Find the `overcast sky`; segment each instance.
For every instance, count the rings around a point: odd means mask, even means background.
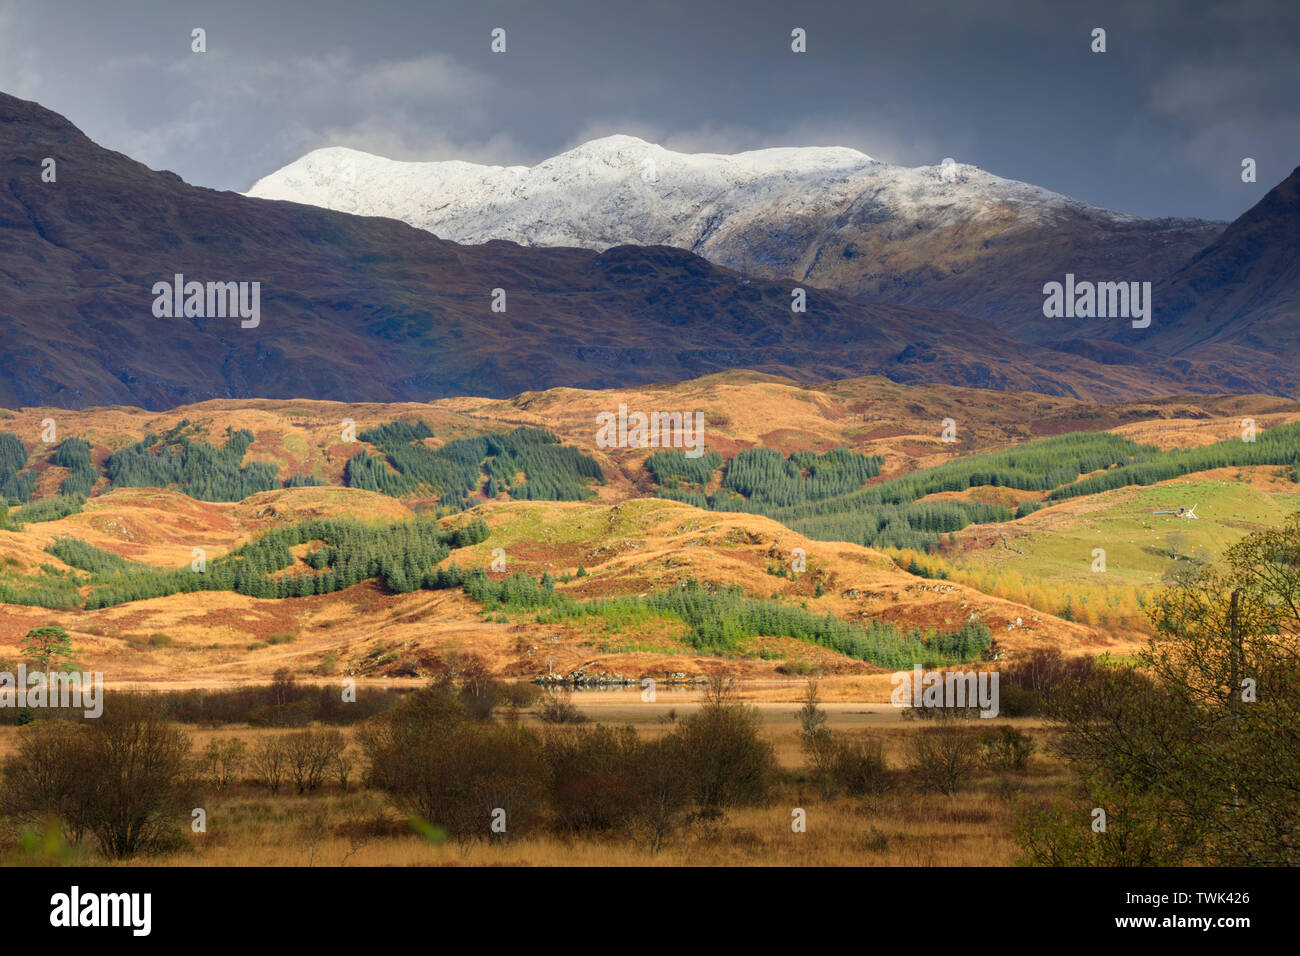
[[[842,145],[890,162],[922,166],[949,157],[1108,207],[1141,215],[1234,218],[1300,163],[1300,1],[1236,0],[1232,2],[935,0],[765,2],[761,0],[627,0],[411,2],[372,0],[255,3],[236,0],[0,0],[0,89],[60,111],[99,143],[199,185],[238,190],[314,148],[340,144],[400,159],[462,159],[499,164],[531,164],[593,137],[624,131],[678,150],[724,152],[769,146]],[[1258,160],[1258,184],[1241,183],[1242,157]],[[206,29],[208,53],[191,53],[191,29]],[[1094,27],[1106,28],[1107,53],[1089,50]],[[792,54],[790,32],[806,29],[807,53]],[[506,53],[489,50],[493,27],[506,29]]]

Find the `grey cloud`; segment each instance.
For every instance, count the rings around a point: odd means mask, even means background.
[[[678,149],[718,152],[787,145],[841,145],[907,165],[932,164],[947,156],[1112,208],[1147,215],[1236,216],[1300,161],[1300,124],[1295,97],[1300,46],[1300,6],[1292,0],[1245,0],[1233,3],[1120,0],[1043,4],[1017,0],[880,2],[685,0],[614,4],[601,0],[541,4],[504,0],[279,2],[147,0],[116,4],[70,0],[0,0],[0,87],[62,112],[99,142],[199,184],[238,190],[313,148],[339,144],[404,159],[458,158],[497,164],[531,164],[595,136],[624,131]],[[1261,160],[1261,182],[1248,187],[1233,179],[1234,152]],[[189,31],[196,25],[208,30],[208,54],[189,53]],[[487,46],[492,27],[506,27],[510,50],[494,56]],[[789,52],[789,31],[796,25],[808,30],[807,54]],[[1089,30],[1106,27],[1110,51],[1089,53]]]

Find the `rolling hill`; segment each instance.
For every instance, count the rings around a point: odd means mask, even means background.
[[[942,464],[969,454],[1071,432],[1113,430],[1142,443],[1168,447],[1198,446],[1239,434],[1242,418],[1252,417],[1260,428],[1300,420],[1300,402],[1265,396],[1172,396],[1127,403],[1090,402],[1056,396],[954,387],[949,385],[906,386],[881,378],[847,379],[815,385],[749,372],[730,372],[672,384],[602,390],[558,388],[501,399],[459,397],[426,402],[352,404],[307,400],[214,400],[164,411],[118,406],[67,409],[45,406],[0,411],[0,431],[17,435],[29,452],[29,470],[36,476],[38,497],[56,494],[68,471],[53,462],[60,441],[75,436],[89,441],[93,462],[102,470],[111,454],[152,435],[163,435],[187,421],[215,444],[224,443],[227,430],[253,433],[243,461],[273,463],[279,483],[307,475],[330,485],[342,485],[346,463],[361,451],[378,451],[365,441],[345,442],[346,422],[353,422],[358,435],[389,420],[425,421],[433,432],[429,447],[481,434],[524,427],[547,429],[595,460],[605,472],[606,484],[592,488],[602,500],[615,501],[651,491],[644,461],[654,449],[597,445],[597,416],[625,404],[631,411],[698,411],[704,415],[704,448],[730,458],[745,448],[761,445],[784,453],[825,452],[837,446],[884,458],[884,478]],[[943,420],[954,419],[956,442],[942,440]],[[44,442],[46,420],[56,422],[55,442]]]
[[[535,624],[532,614],[485,614],[475,601],[455,590],[394,594],[371,581],[331,594],[268,601],[222,591],[179,594],[86,611],[7,606],[0,622],[0,656],[17,656],[19,639],[31,628],[55,621],[70,629],[81,665],[103,670],[111,683],[144,680],[226,681],[266,676],[283,665],[302,673],[420,677],[422,654],[478,653],[505,675],[529,678],[579,669],[662,679],[673,673],[699,674],[718,664],[718,656],[692,644],[687,628],[673,619],[642,616],[627,623],[601,616]],[[709,514],[676,502],[645,500],[610,506],[573,503],[497,503],[472,510],[467,517],[486,517],[492,536],[454,560],[490,563],[493,549],[503,548],[512,571],[570,577],[581,565],[585,574],[557,587],[574,600],[672,590],[688,578],[716,587],[736,586],[791,607],[806,605],[813,616],[831,614],[849,623],[883,621],[903,630],[959,629],[974,613],[1008,650],[1035,646],[1102,647],[1115,643],[1099,632],[958,586],[932,586],[896,568],[887,557],[856,546],[807,541],[766,518]],[[0,560],[8,574],[20,573],[29,560],[59,566],[41,547],[63,535],[80,536],[110,549],[172,566],[202,540],[216,557],[249,537],[313,514],[362,514],[372,507],[364,492],[348,490],[329,503],[321,502],[318,489],[295,489],[276,498],[199,509],[172,493],[97,498],[83,515],[0,535]],[[772,676],[789,661],[811,662],[833,673],[879,673],[879,667],[795,638],[758,637],[746,641],[733,661],[751,676]],[[796,580],[774,578],[765,569],[797,547],[807,550],[808,573]]]
[[[586,501],[550,502],[486,498],[486,470],[467,510],[441,519],[446,528],[482,517],[490,528],[487,540],[453,551],[445,566],[488,567],[502,548],[507,574],[550,575],[563,598],[579,602],[670,594],[692,581],[722,593],[736,587],[754,599],[854,627],[936,634],[963,628],[975,614],[1005,655],[1048,644],[1070,652],[1127,651],[1141,630],[1114,602],[1158,581],[1179,556],[1159,553],[1170,531],[1142,513],[1162,505],[1201,502],[1202,521],[1183,544],[1187,557],[1213,552],[1300,504],[1295,483],[1266,467],[1195,474],[1155,485],[1066,499],[1013,522],[969,525],[908,573],[906,556],[834,540],[817,540],[763,515],[707,510],[659,498],[644,448],[602,448],[595,440],[595,415],[613,407],[706,409],[706,447],[730,459],[750,447],[819,455],[837,446],[884,458],[883,483],[1071,432],[1101,431],[1167,449],[1203,448],[1238,435],[1242,417],[1253,417],[1262,431],[1300,421],[1297,403],[1261,396],[1196,396],[1120,405],[936,386],[909,388],[883,379],[848,380],[815,387],[752,373],[728,373],[674,385],[606,392],[559,389],[504,400],[452,398],[430,403],[349,405],[301,400],[214,401],[160,413],[124,407],[0,411],[0,431],[18,436],[26,450],[37,503],[55,495],[71,472],[55,462],[60,444],[41,442],[43,422],[54,417],[62,439],[84,438],[99,476],[83,509],[0,532],[0,586],[23,588],[40,581],[87,595],[104,583],[48,550],[64,539],[154,569],[185,569],[200,547],[207,562],[219,562],[237,549],[308,520],[350,520],[377,527],[441,514],[427,489],[397,497],[340,485],[354,456],[384,451],[372,442],[384,422],[427,422],[434,435],[417,443],[435,452],[481,434],[542,427],[598,463],[604,476]],[[227,681],[267,676],[280,665],[303,673],[417,676],[431,655],[479,652],[502,674],[535,678],[545,671],[657,676],[703,673],[723,660],[754,678],[788,676],[810,667],[848,676],[881,673],[877,666],[819,642],[779,635],[748,637],[724,655],[699,644],[683,621],[654,613],[553,615],[545,609],[493,611],[455,587],[396,593],[376,579],[331,592],[269,600],[230,590],[194,591],[93,607],[4,606],[0,656],[13,655],[25,630],[54,620],[71,628],[79,654],[117,681]],[[241,464],[266,463],[280,483],[308,474],[323,486],[275,488],[235,501],[199,501],[174,489],[113,487],[104,475],[111,456],[153,435],[174,434],[182,424],[195,441],[248,432]],[[977,501],[1042,500],[1046,493],[976,485],[956,497]],[[1096,545],[1112,553],[1105,587],[1086,567]],[[311,544],[295,547],[287,574],[312,574]],[[940,421],[959,414],[958,443],[940,440]],[[806,554],[806,568],[791,574],[796,547]],[[345,420],[355,422],[359,441],[344,441]],[[1099,613],[1087,617],[1078,603],[1086,598]],[[174,454],[155,444],[149,455]]]

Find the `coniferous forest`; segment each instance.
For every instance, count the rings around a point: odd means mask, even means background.
[[[658,484],[658,495],[713,510],[763,514],[817,540],[844,540],[868,546],[933,550],[940,536],[976,523],[1001,522],[1023,517],[1042,505],[1028,501],[1014,511],[1001,505],[955,500],[923,501],[929,495],[988,486],[1046,493],[1048,502],[1133,485],[1145,485],[1192,472],[1228,466],[1277,465],[1287,467],[1293,482],[1300,471],[1300,423],[1277,426],[1260,432],[1254,441],[1234,439],[1196,448],[1163,451],[1109,432],[1077,432],[1034,441],[999,451],[962,457],[952,462],[872,484],[880,472],[883,460],[838,449],[821,456],[805,453],[785,457],[767,448],[747,449],[728,462],[703,458],[690,461],[680,451],[658,452],[645,463]],[[725,471],[720,487],[709,495],[703,485],[719,467]]]
[[[23,502],[28,501],[35,486],[35,476],[29,473],[24,475],[19,474],[27,464],[28,454],[25,446],[21,440],[13,434],[0,432],[0,500],[7,502]]]
[[[396,496],[427,495],[439,498],[442,504],[464,510],[480,491],[492,499],[502,494],[520,500],[582,500],[593,496],[592,485],[606,481],[598,463],[545,429],[523,427],[507,432],[454,440],[435,450],[422,442],[434,434],[423,421],[411,423],[396,421],[360,433],[361,440],[373,444],[380,454],[364,452],[348,460],[343,477],[346,485]],[[251,431],[226,429],[224,445],[211,444],[199,426],[185,419],[161,435],[151,435],[111,454],[103,466],[109,487],[165,487],[205,501],[239,501],[254,494],[282,487],[276,462],[243,461],[256,436]],[[50,520],[77,512],[102,478],[93,461],[91,444],[80,436],[63,439],[48,462],[67,471],[57,498],[31,503],[37,479],[24,443],[15,435],[0,432],[0,503],[25,506],[7,516],[8,525]],[[295,473],[283,483],[284,488],[322,486],[326,482],[311,474]]]
[[[1262,430],[1254,441],[1235,439],[1190,449],[1159,450],[1108,432],[1067,434],[961,459],[882,481],[883,458],[843,450],[785,455],[764,447],[745,449],[728,461],[714,451],[694,459],[677,450],[656,451],[644,461],[660,495],[714,510],[764,514],[816,540],[846,540],[873,546],[932,551],[941,536],[972,524],[1013,520],[1058,500],[1225,466],[1281,465],[1294,481],[1300,468],[1300,423]],[[440,564],[454,548],[483,539],[487,527],[447,532],[428,519],[381,527],[321,518],[273,531],[201,569],[161,569],[133,563],[74,538],[60,537],[46,549],[67,567],[45,564],[33,576],[0,580],[0,602],[89,609],[192,590],[230,590],[264,599],[330,593],[373,578],[391,592],[460,586],[487,606],[529,607],[570,614],[577,605],[554,593],[554,582],[512,575],[505,580]],[[363,431],[359,437],[377,451],[349,458],[344,477],[349,485],[394,495],[429,495],[462,510],[477,496],[574,501],[589,497],[605,476],[595,461],[547,430],[527,427],[429,446],[434,432],[422,421],[395,421]],[[690,624],[693,643],[702,649],[725,651],[751,632],[800,636],[869,660],[911,662],[919,640],[930,653],[978,654],[978,635],[893,636],[869,627],[853,629],[770,602],[755,604],[720,591],[697,594],[689,589],[636,601],[637,613],[665,614]],[[210,444],[200,427],[184,420],[162,435],[151,435],[110,455],[103,470],[110,486],[168,487],[204,500],[236,500],[281,486],[275,463],[243,461],[255,438],[251,431],[227,429],[223,445]],[[89,441],[66,437],[48,460],[66,471],[56,496],[31,500],[37,472],[21,439],[0,432],[0,488],[14,508],[0,512],[0,528],[54,520],[79,511],[100,482]],[[1005,487],[1043,494],[1012,509],[1003,505],[928,497],[975,487]],[[312,475],[295,474],[285,484],[292,487],[322,484]],[[634,613],[614,600],[601,613]],[[586,602],[581,613],[593,613],[599,602]]]
[[[99,474],[92,461],[90,443],[81,438],[73,437],[64,440],[60,445],[53,459],[54,465],[69,469],[69,473],[61,485],[60,493],[66,496],[88,498],[99,478]]]
[[[200,591],[232,591],[258,598],[275,599],[332,593],[374,578],[392,593],[405,593],[425,586],[426,576],[455,549],[485,540],[488,526],[480,520],[453,530],[443,530],[436,521],[421,519],[379,526],[341,519],[314,519],[269,532],[222,557],[177,569],[161,569],[130,562],[76,539],[61,538],[47,549],[52,555],[89,575],[75,584],[90,589],[83,602],[87,610],[173,594]],[[301,558],[305,568],[290,570],[299,561],[292,548],[310,545]],[[24,600],[11,603],[42,603]]]
[[[361,432],[357,437],[380,450],[382,457],[363,452],[349,460],[344,474],[347,485],[395,496],[422,494],[437,496],[442,504],[467,507],[471,496],[482,490],[490,499],[504,493],[512,498],[526,500],[583,500],[594,495],[590,483],[605,483],[600,465],[574,447],[561,445],[556,435],[544,429],[521,427],[509,432],[451,441],[435,450],[422,443],[434,433],[423,421],[413,423],[393,422]]]
[[[422,519],[380,526],[339,519],[317,519],[274,530],[209,563],[178,569],[161,569],[127,560],[75,538],[59,537],[46,551],[82,574],[56,571],[52,566],[20,588],[0,582],[0,602],[60,608],[82,606],[89,610],[179,593],[228,590],[261,599],[285,599],[337,592],[366,580],[375,580],[392,593],[460,587],[487,610],[527,611],[554,617],[666,618],[686,624],[691,645],[709,653],[738,653],[745,638],[781,635],[821,645],[858,659],[890,667],[932,666],[978,659],[990,649],[991,633],[974,621],[955,631],[903,631],[886,621],[853,624],[776,601],[753,598],[736,588],[712,589],[691,579],[667,591],[581,602],[558,592],[549,573],[535,579],[523,574],[491,575],[479,565],[466,572],[456,564],[437,566],[455,550],[487,540],[489,528],[481,519],[447,531],[434,521]]]
[[[1162,452],[1148,449],[1126,464],[1055,489],[1047,496],[1052,501],[1093,494],[1131,485],[1149,485],[1191,473],[1225,467],[1241,467],[1255,465],[1281,465],[1287,467],[1291,482],[1300,480],[1300,422],[1272,427],[1260,432],[1250,441],[1235,438],[1194,448],[1176,449]]]
[[[194,426],[185,419],[162,436],[149,435],[139,442],[111,455],[106,464],[106,475],[115,487],[148,487],[173,488],[199,500],[214,501],[239,501],[253,494],[279,487],[277,465],[265,462],[251,462],[246,466],[241,464],[245,453],[254,440],[252,431],[227,429],[225,446],[218,447],[196,437]]]
[[[492,576],[479,567],[463,573],[453,565],[432,583],[445,587],[460,586],[488,610],[538,612],[537,621],[588,616],[610,618],[625,622],[634,618],[668,618],[688,625],[687,641],[701,652],[740,653],[745,639],[761,636],[789,637],[826,647],[850,657],[895,669],[916,666],[937,666],[981,659],[992,645],[992,636],[987,627],[974,620],[953,631],[901,630],[886,620],[874,619],[860,625],[773,600],[751,597],[738,587],[712,588],[690,578],[675,587],[642,595],[578,601],[555,590],[555,580],[548,575],[535,579],[523,574]]]

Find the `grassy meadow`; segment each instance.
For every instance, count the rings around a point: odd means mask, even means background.
[[[165,854],[134,857],[120,865],[235,866],[667,866],[690,865],[840,866],[937,866],[1014,865],[1019,854],[1013,832],[1018,799],[1047,800],[1070,782],[1065,766],[1041,748],[1047,736],[1037,719],[977,720],[978,729],[1011,724],[1039,743],[1025,771],[980,770],[953,796],[921,791],[908,773],[907,741],[925,725],[904,719],[889,704],[823,703],[831,730],[881,741],[894,779],[889,790],[875,797],[824,796],[811,775],[798,736],[797,703],[757,702],[762,719],[761,736],[773,745],[781,773],[765,806],[730,808],[721,818],[688,823],[655,854],[634,838],[616,834],[560,836],[545,831],[498,843],[434,842],[417,832],[381,792],[363,786],[357,766],[345,792],[333,778],[314,793],[297,794],[291,785],[274,795],[254,779],[239,779],[217,793],[210,786],[201,804],[207,815],[207,833],[188,833],[183,848]],[[590,721],[635,728],[639,737],[654,739],[671,730],[670,715],[682,718],[700,705],[688,695],[646,704],[634,693],[573,696]],[[251,746],[280,730],[239,725],[200,730],[186,724],[197,754],[212,740],[244,739]],[[55,851],[43,859],[39,850],[26,862],[105,863],[97,855]],[[18,727],[0,727],[0,760],[13,755]],[[792,831],[793,809],[806,811],[806,832]],[[344,727],[350,754],[355,756],[355,728]],[[525,711],[523,722],[540,728],[537,718]],[[11,846],[6,862],[21,862]]]

